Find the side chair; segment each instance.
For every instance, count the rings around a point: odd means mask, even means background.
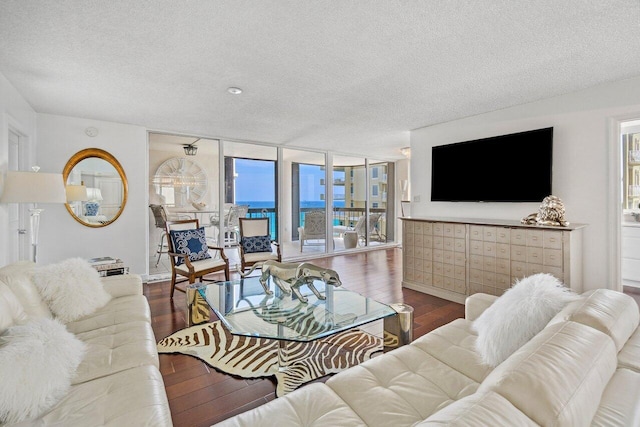
[[[188,219],[191,217],[181,215],[173,216],[169,215],[163,205],[157,204],[150,204],[149,207],[154,217],[155,223],[155,227],[160,230],[160,237],[156,252],[158,255],[156,263],[157,268],[163,253],[167,253],[168,249],[168,243],[166,244],[163,242],[168,235],[166,229],[166,221],[174,221],[182,219]]]
[[[197,277],[202,282],[209,273],[224,272],[226,282],[230,279],[229,261],[222,248],[207,245],[204,227],[200,227],[198,219],[188,219],[190,220],[166,221],[166,230],[168,235],[169,251],[172,272],[170,297],[172,300],[175,289],[185,293],[183,289],[176,287],[176,283],[181,283],[188,280],[189,284],[195,283]],[[186,277],[186,279],[176,282],[178,275]]]
[[[378,227],[382,217],[382,213],[370,213],[368,223],[368,227],[366,227],[366,216],[364,215],[360,216],[354,227],[338,226],[334,226],[334,231],[343,235],[349,231],[355,231],[357,234],[357,244],[360,246],[365,246],[367,239],[367,233],[370,241],[374,238],[382,243],[385,239],[384,236],[377,227]]]
[[[268,260],[273,260],[281,262],[281,256],[280,245],[276,242],[271,240],[270,236],[269,219],[267,216],[262,218],[239,218],[240,243],[239,248],[241,263],[241,273],[255,264],[262,263]],[[273,252],[273,245],[276,249],[276,253]]]
[[[239,219],[247,216],[249,209],[249,205],[230,205],[228,209],[225,212],[222,224],[217,214],[215,214],[210,217],[211,225],[217,228],[223,227],[224,247],[237,245],[239,242]]]
[[[327,229],[326,214],[324,210],[313,210],[305,213],[304,218],[304,226],[298,227],[300,250],[302,252],[305,244],[310,245],[324,245],[326,241],[326,233]],[[309,243],[309,241],[313,241],[316,243]]]

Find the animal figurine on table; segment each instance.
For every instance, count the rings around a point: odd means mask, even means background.
[[[551,195],[544,198],[538,212],[529,215],[521,219],[521,223],[530,225],[553,226],[561,226],[565,227],[570,224],[565,219],[565,208],[563,203],[560,198]]]
[[[259,281],[267,295],[271,295],[274,293],[269,289],[268,282],[268,278],[272,277],[276,285],[286,294],[291,294],[291,285],[296,279],[296,273],[299,263],[285,263],[272,260],[267,260],[261,264],[261,274]]]
[[[342,283],[337,272],[333,270],[324,268],[308,263],[285,263],[269,260],[262,263],[262,273],[259,280],[264,289],[266,294],[272,294],[267,282],[269,277],[273,278],[275,284],[286,294],[295,294],[301,302],[305,303],[309,300],[300,292],[299,288],[304,285],[307,285],[317,298],[323,300],[327,298],[320,293],[314,285],[314,280],[321,280],[327,285],[341,286]]]

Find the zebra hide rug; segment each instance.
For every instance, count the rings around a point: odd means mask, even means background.
[[[278,370],[278,340],[231,335],[219,320],[181,330],[161,340],[157,346],[159,353],[178,353],[196,357],[222,372],[247,378],[275,376],[277,382],[276,395],[281,396],[296,389],[303,384],[326,375],[339,372],[371,358],[374,353],[382,350],[382,339],[356,329],[338,333],[328,337],[309,342],[288,342],[283,357],[284,370]]]

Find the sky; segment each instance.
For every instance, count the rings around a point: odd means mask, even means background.
[[[275,162],[258,160],[235,159],[235,168],[237,176],[235,181],[236,191],[236,201],[250,201],[263,202],[275,200],[275,184],[274,180],[275,170]],[[320,166],[300,164],[301,201],[321,201],[320,194],[325,194],[325,186],[320,184],[321,180],[325,177],[325,173]],[[344,187],[340,187],[341,193],[344,196]]]
[[[235,170],[236,174],[235,187],[236,193],[235,197],[236,201],[258,201],[262,202],[275,200],[275,162],[271,161],[235,159]]]

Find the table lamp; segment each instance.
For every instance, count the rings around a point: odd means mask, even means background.
[[[87,188],[87,200],[89,200],[85,203],[86,215],[89,216],[97,216],[100,205],[99,202],[103,200],[100,188]]]
[[[66,198],[67,202],[71,205],[75,215],[79,216],[83,214],[78,212],[77,206],[77,202],[88,201],[88,196],[87,187],[82,184],[70,184],[65,187],[66,193]]]
[[[38,208],[36,203],[66,203],[65,185],[61,173],[38,173],[39,167],[32,167],[33,172],[21,171],[8,171],[5,179],[4,190],[0,198],[0,203],[34,203],[33,208],[29,208],[30,216],[32,255],[32,260],[36,263],[37,257],[37,250],[40,214],[44,209]]]

